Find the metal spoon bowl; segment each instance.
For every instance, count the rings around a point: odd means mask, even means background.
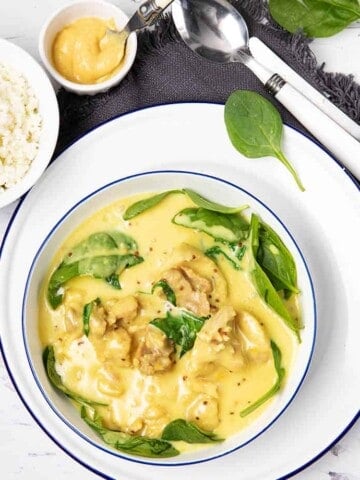
[[[183,40],[190,48],[201,56],[218,63],[226,63],[239,61],[239,52],[248,49],[249,34],[246,23],[243,18],[235,8],[225,0],[183,0],[175,1],[172,8],[172,13],[175,24]]]

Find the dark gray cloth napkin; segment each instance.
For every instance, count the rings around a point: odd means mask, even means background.
[[[239,89],[247,89],[254,90],[268,97],[279,109],[284,121],[304,132],[304,128],[267,93],[259,81],[247,68],[240,64],[221,65],[209,62],[190,51],[180,39],[169,15],[159,21],[154,31],[141,32],[138,36],[138,53],[134,65],[125,79],[116,87],[106,93],[93,96],[80,96],[61,90],[58,95],[60,110],[60,134],[55,157],[75,140],[96,126],[121,114],[152,105],[191,101],[224,103],[232,91]],[[309,41],[300,35],[290,35],[274,24],[268,16],[265,4],[260,0],[235,0],[231,2],[240,10],[248,24],[250,35],[257,36],[310,83],[324,93],[350,116],[360,123],[360,86],[353,82],[351,76],[325,73],[322,67],[318,66],[316,60],[309,47]]]

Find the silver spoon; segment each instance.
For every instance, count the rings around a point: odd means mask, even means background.
[[[240,13],[226,0],[175,0],[172,6],[172,13],[175,24],[180,35],[184,41],[193,51],[211,61],[219,63],[239,62],[244,64],[258,77],[268,91],[280,102],[347,168],[360,180],[360,143],[279,75],[259,64],[252,56],[248,47],[249,35],[246,23]]]
[[[146,0],[140,4],[140,5],[133,15],[130,18],[124,27],[120,30],[112,29],[108,28],[104,37],[100,41],[100,48],[105,47],[109,39],[109,36],[116,36],[119,40],[119,45],[122,49],[122,54],[124,55],[127,40],[131,33],[136,32],[147,27],[149,27],[154,24],[161,14],[174,0]]]
[[[171,4],[173,0],[144,0],[140,5],[133,15],[130,18],[126,24],[121,31],[110,29],[108,29],[109,32],[116,35],[125,32],[129,35],[133,32],[137,31],[150,26],[155,22],[163,11]]]

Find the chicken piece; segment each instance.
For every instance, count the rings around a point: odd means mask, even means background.
[[[96,349],[101,361],[117,362],[124,367],[130,366],[131,362],[130,361],[131,337],[125,329],[121,327],[117,327],[107,332],[106,332],[101,342],[97,342]]]
[[[191,245],[184,243],[173,249],[168,267],[181,267],[187,275],[194,288],[201,282],[202,288],[197,289],[208,294],[208,301],[212,307],[218,309],[220,306],[228,304],[228,292],[227,283],[221,271],[213,260],[206,256],[202,251]],[[209,283],[211,287],[210,291],[207,291]],[[191,272],[186,271],[185,268],[190,268]],[[199,279],[202,277],[203,281]],[[202,282],[205,280],[206,284]]]
[[[164,333],[156,327],[149,325],[144,330],[144,335],[140,339],[133,358],[133,365],[146,375],[151,375],[169,370],[173,364],[172,356],[174,352],[174,345],[169,341]]]
[[[186,413],[186,420],[197,424],[201,428],[208,431],[213,431],[219,424],[219,415],[218,400],[214,397],[204,393],[200,393],[202,394],[197,395],[193,402],[188,406]]]
[[[217,358],[217,364],[221,366],[230,372],[238,371],[242,369],[246,364],[244,356],[241,349],[236,349],[231,342],[228,342],[226,348],[220,352]]]
[[[171,288],[173,289],[176,296],[177,305],[191,311],[196,315],[201,316],[208,316],[210,312],[210,306],[206,292],[194,289],[186,274],[179,268],[173,268],[165,272],[162,278],[167,281]]]
[[[111,368],[111,364],[105,364],[98,373],[98,377],[97,386],[99,391],[106,395],[117,397],[123,394],[125,390],[125,387],[121,380],[119,373],[115,369]]]
[[[139,307],[136,298],[132,296],[127,297],[118,299],[117,298],[111,299],[105,302],[104,306],[107,312],[107,323],[111,326],[118,322],[119,322],[124,326],[129,326],[132,322],[137,316]]]
[[[78,289],[74,288],[66,288],[64,296],[63,303],[70,307],[74,308],[74,309],[79,311],[83,309],[82,308],[84,301],[84,296],[82,291]]]
[[[207,278],[203,277],[196,273],[193,269],[189,267],[187,262],[180,266],[181,271],[185,274],[192,287],[194,290],[203,292],[208,294],[212,291],[212,287],[211,283]]]
[[[118,408],[116,402],[113,402],[109,407],[109,415],[105,415],[102,417],[103,425],[111,430],[115,430],[130,434],[131,435],[136,434],[140,434],[143,428],[144,424],[143,418],[139,417],[138,413],[134,414],[130,413],[129,411],[125,412]]]
[[[107,327],[107,313],[102,305],[94,305],[91,312],[89,324],[90,324],[90,334],[101,337],[104,335]]]
[[[225,344],[229,339],[229,334],[231,330],[230,322],[235,318],[236,314],[235,310],[230,306],[224,306],[219,309],[219,311],[206,321],[203,327],[200,331],[198,337],[204,341],[213,345],[215,350],[219,351],[225,348]]]
[[[64,307],[64,321],[65,329],[67,333],[75,333],[78,329],[81,334],[82,323],[83,297],[83,293],[79,290],[70,288],[66,290],[63,303]]]
[[[73,333],[78,329],[80,324],[81,316],[78,311],[73,308],[74,307],[65,306],[64,313],[64,320],[66,333]]]
[[[255,317],[246,312],[242,312],[237,319],[238,335],[241,339],[242,349],[248,360],[258,363],[262,363],[268,361],[271,356],[271,349],[270,342],[263,328]]]
[[[135,419],[128,425],[124,428],[125,433],[131,434],[132,435],[138,433],[142,430],[144,424],[143,423],[143,419],[140,417],[138,417]]]
[[[244,359],[240,345],[237,349],[233,342],[232,327],[236,317],[236,311],[230,306],[225,306],[220,308],[218,312],[205,322],[198,335],[191,353],[189,369],[194,375],[202,377],[213,373],[218,367],[222,367],[230,371],[235,371],[241,369],[244,365]]]
[[[177,298],[177,302],[179,305],[181,301],[192,295],[193,291],[192,287],[189,281],[185,277],[181,271],[177,268],[172,268],[163,274],[162,278],[167,281],[170,286],[175,292]]]
[[[155,438],[160,438],[163,430],[168,423],[170,422],[170,418],[165,408],[157,405],[152,405],[145,411],[144,416],[144,420],[145,424],[142,433],[143,435],[148,436]]]

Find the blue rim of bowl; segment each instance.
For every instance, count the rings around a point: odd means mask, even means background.
[[[107,480],[115,480],[79,459],[70,451],[65,448],[46,428],[38,419],[29,406],[22,394],[10,369],[0,337],[0,350],[7,371],[16,391],[24,406],[34,420],[49,438],[62,450],[74,460],[89,470]],[[150,105],[142,108],[136,108],[125,113],[119,114],[104,121],[90,129],[86,132],[76,137],[64,148],[58,152],[57,157],[54,157],[50,164],[58,158],[63,153],[84,137],[99,128],[115,120],[132,114],[141,111],[153,108],[159,108],[174,105],[196,105],[223,106],[224,104],[220,102],[197,101],[191,102],[190,101],[184,102],[179,101],[167,103]],[[317,461],[331,449],[342,437],[346,435],[360,418],[360,409],[339,434],[336,438],[310,460],[301,465],[297,468],[278,478],[277,480],[285,480],[302,471]],[[326,148],[308,134],[302,132],[297,128],[286,124],[287,127],[296,132],[317,146],[322,151],[326,153],[329,157],[341,170],[341,174],[345,174],[358,190],[360,190],[360,184],[350,172],[345,168],[341,164]],[[2,240],[0,248],[0,259],[2,254],[8,235],[20,209],[29,192],[26,192],[20,199],[9,221]]]
[[[214,460],[236,451],[250,443],[269,429],[286,410],[293,400],[298,392],[306,376],[310,365],[314,350],[317,327],[317,314],[315,294],[313,283],[309,269],[301,250],[290,231],[276,214],[262,201],[254,195],[236,184],[213,175],[183,170],[157,170],[134,174],[113,181],[99,188],[82,198],[67,211],[56,223],[51,229],[41,244],[34,257],[27,278],[23,296],[22,309],[22,333],[26,356],[36,384],[52,411],[76,434],[84,440],[101,451],[122,459],[136,463],[155,466],[176,467],[202,463]],[[200,177],[216,181],[231,187],[246,194],[267,210],[281,225],[290,237],[300,256],[306,271],[312,294],[312,311],[314,322],[314,332],[309,355],[306,365],[299,381],[289,400],[275,417],[270,420],[261,430],[246,441],[235,447],[218,454],[203,459],[197,460],[168,463],[156,462],[148,460],[143,460],[138,457],[131,457],[125,456],[115,450],[110,449],[95,442],[70,423],[55,407],[49,399],[39,380],[32,362],[26,335],[26,306],[32,275],[38,259],[42,252],[54,233],[70,216],[74,212],[92,198],[105,191],[115,186],[133,179],[162,174],[179,174]]]

